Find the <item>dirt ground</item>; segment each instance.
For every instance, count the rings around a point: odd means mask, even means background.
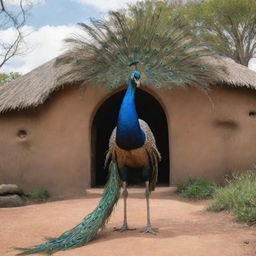
[[[138,230],[121,233],[113,231],[113,227],[121,225],[123,214],[123,200],[119,201],[105,230],[97,235],[95,240],[85,246],[67,251],[59,252],[53,255],[60,256],[140,256],[144,255],[152,256],[256,256],[256,228],[234,223],[232,217],[226,213],[212,213],[205,210],[210,201],[196,202],[182,199],[168,189],[159,188],[152,196],[151,205],[152,225],[159,228],[159,232],[156,236],[149,234],[143,234],[139,232],[143,228],[146,221],[146,204],[143,198],[143,191],[139,189],[131,189],[128,201],[128,220],[131,227],[136,227]],[[28,247],[42,242],[44,237],[53,237],[74,226],[88,213],[95,207],[100,197],[101,190],[90,190],[85,198],[51,202],[15,208],[0,208],[0,256],[12,256],[16,253],[11,247]]]

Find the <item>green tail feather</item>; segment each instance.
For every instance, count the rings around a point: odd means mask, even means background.
[[[23,251],[16,255],[28,255],[36,253],[42,253],[50,255],[58,251],[62,250],[66,250],[84,245],[93,239],[96,235],[99,229],[102,228],[110,216],[114,206],[116,203],[119,197],[121,185],[119,176],[118,172],[117,163],[111,162],[109,166],[109,178],[104,191],[102,198],[99,203],[95,210],[85,217],[82,222],[70,230],[66,231],[58,237],[50,240],[49,242],[41,244],[31,248],[15,248]]]
[[[128,65],[132,62],[138,61],[138,69],[140,72],[142,85],[147,86],[154,86],[157,88],[172,88],[178,86],[182,87],[193,86],[206,92],[207,86],[214,82],[218,74],[223,72],[221,65],[218,65],[204,57],[213,55],[211,51],[199,42],[197,37],[191,33],[189,24],[185,24],[183,19],[172,11],[167,15],[166,10],[170,9],[169,1],[164,1],[160,3],[147,3],[148,8],[143,5],[138,5],[130,6],[127,11],[109,12],[108,19],[91,19],[91,25],[80,23],[79,25],[81,33],[72,38],[65,39],[71,49],[67,53],[57,58],[56,63],[57,66],[65,65],[65,72],[57,78],[59,85],[71,80],[83,82],[84,85],[95,86],[102,86],[113,89],[126,84],[130,73],[135,68]]]

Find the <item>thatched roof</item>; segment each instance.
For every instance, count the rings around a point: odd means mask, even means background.
[[[222,83],[228,85],[226,86],[241,87],[245,87],[253,89],[256,89],[256,72],[240,64],[221,58],[217,58],[207,57],[207,62],[214,65],[221,66],[225,68],[225,72],[218,72],[218,74],[216,78],[216,82]]]
[[[59,67],[55,67],[55,58],[28,73],[7,84],[0,87],[0,113],[2,113],[11,110],[18,110],[37,106],[44,103],[51,93],[59,89],[64,85],[72,85],[82,81],[76,81],[71,77],[65,77],[65,81],[60,82],[57,78],[69,70],[67,65],[63,65]],[[246,67],[239,64],[222,59],[208,58],[206,61],[216,65],[223,65],[226,69],[226,73],[222,72],[219,73],[215,83],[223,83],[229,86],[244,87],[256,89],[256,73]]]

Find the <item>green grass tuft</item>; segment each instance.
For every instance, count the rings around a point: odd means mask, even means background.
[[[228,181],[228,185],[224,187],[217,190],[215,194],[211,205],[207,210],[219,212],[217,211],[227,210],[231,212],[231,214],[235,216],[237,222],[245,222],[249,223],[254,224],[256,223],[256,169],[245,172],[244,174],[234,176]]]
[[[198,200],[204,199],[208,199],[213,197],[213,195],[218,187],[217,184],[211,181],[205,180],[204,178],[200,177],[193,179],[189,179],[185,181],[178,184],[177,188],[177,192],[181,194],[183,197],[187,198],[200,199]]]
[[[49,193],[47,189],[41,189],[37,190],[38,191],[28,193],[28,195],[27,195],[29,199],[36,200],[45,200],[49,198],[50,197]]]

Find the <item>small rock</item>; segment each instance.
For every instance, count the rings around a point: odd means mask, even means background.
[[[17,194],[22,195],[23,193],[23,192],[17,185],[13,184],[4,184],[0,185],[0,195],[5,195],[12,194],[10,195]]]
[[[24,203],[20,196],[18,195],[6,195],[4,196],[0,196],[0,207],[14,207],[23,206],[24,204]]]
[[[243,241],[244,244],[249,244],[251,242],[248,240]]]

